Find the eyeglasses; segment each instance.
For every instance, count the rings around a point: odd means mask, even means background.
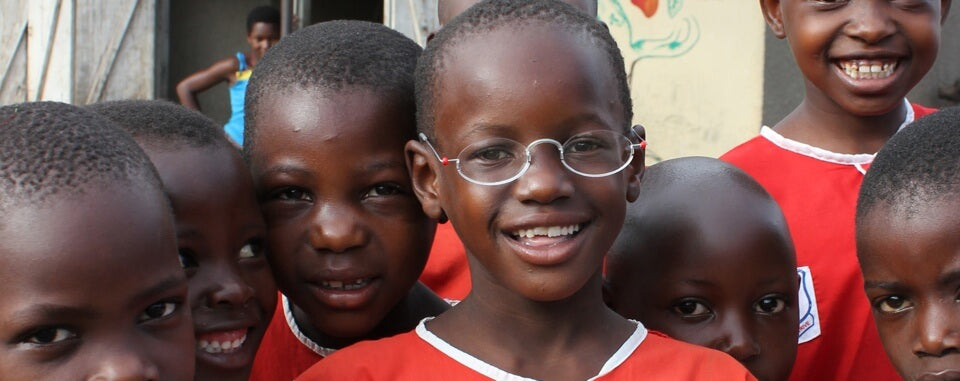
[[[631,132],[640,143],[635,143],[627,136],[611,130],[597,130],[579,134],[568,139],[562,144],[557,140],[546,138],[535,140],[526,146],[513,140],[504,138],[490,138],[469,145],[462,150],[455,159],[441,156],[423,133],[419,134],[420,140],[429,146],[443,166],[455,162],[458,173],[466,180],[479,185],[493,186],[505,184],[516,180],[526,172],[531,165],[533,148],[541,144],[551,144],[558,148],[561,162],[567,169],[576,174],[587,177],[604,177],[620,172],[630,164],[637,149],[645,149],[646,141],[631,127]]]

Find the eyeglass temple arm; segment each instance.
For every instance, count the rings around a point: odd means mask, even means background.
[[[639,139],[640,143],[638,144],[634,144],[632,145],[634,149],[638,148],[641,149],[645,149],[647,146],[647,141],[636,131],[636,127],[644,127],[640,124],[636,124],[630,128],[630,131]],[[421,135],[423,135],[422,132]]]
[[[423,132],[419,133],[419,137],[421,141],[429,146],[435,155],[435,156],[444,166],[448,165],[451,160],[446,157],[441,157],[435,147],[430,143],[428,138]]]

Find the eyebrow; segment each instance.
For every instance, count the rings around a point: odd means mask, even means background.
[[[864,281],[864,288],[876,288],[892,290],[897,290],[905,288],[900,282],[892,281]]]
[[[298,166],[288,165],[280,165],[271,167],[265,171],[260,175],[261,179],[263,177],[280,174],[300,176],[312,176],[311,172],[304,169]]]
[[[174,275],[172,275],[156,283],[149,287],[138,292],[131,297],[131,304],[137,305],[142,304],[142,301],[155,298],[158,295],[180,287],[186,287],[187,283],[185,276],[181,273]]]
[[[43,304],[32,304],[27,308],[13,313],[8,317],[8,322],[35,322],[38,320],[58,320],[62,319],[79,320],[94,320],[100,315],[92,309],[85,307],[71,306],[49,303]]]
[[[365,166],[365,172],[375,172],[383,170],[399,168],[405,168],[406,165],[405,162],[396,160],[386,160],[382,161],[378,161],[370,163]]]

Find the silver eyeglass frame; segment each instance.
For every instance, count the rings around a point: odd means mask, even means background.
[[[578,175],[593,178],[606,177],[620,172],[630,165],[634,158],[637,149],[642,150],[646,148],[647,142],[636,131],[637,126],[642,126],[638,124],[630,128],[631,133],[639,140],[639,143],[631,143],[629,147],[630,149],[630,156],[621,166],[614,170],[601,174],[590,174],[579,171],[570,166],[565,160],[563,148],[563,144],[554,139],[546,138],[537,139],[530,143],[525,148],[526,159],[520,170],[514,175],[507,179],[494,182],[484,182],[473,179],[463,173],[460,163],[460,159],[451,159],[447,157],[441,157],[436,149],[430,142],[428,137],[423,133],[419,133],[419,140],[427,145],[441,164],[445,166],[452,162],[455,163],[458,174],[465,180],[478,185],[489,186],[496,186],[506,184],[514,181],[521,177],[530,168],[532,160],[532,148],[538,145],[547,143],[554,145],[558,149],[560,156],[560,161],[566,169]]]

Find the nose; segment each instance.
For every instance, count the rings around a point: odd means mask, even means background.
[[[939,300],[926,303],[917,307],[915,323],[918,339],[915,345],[914,352],[919,356],[940,356],[950,353],[956,353],[960,347],[960,312],[953,298],[946,298],[950,300]]]
[[[93,375],[87,378],[89,381],[128,381],[159,380],[159,370],[157,366],[147,359],[140,356],[136,352],[119,350],[114,353],[103,357],[101,362]]]
[[[368,238],[359,212],[350,207],[345,207],[330,203],[319,206],[312,221],[309,236],[310,242],[314,249],[339,253],[345,252],[351,249],[365,245]],[[335,203],[342,205],[344,203]]]
[[[253,298],[255,291],[238,273],[237,269],[230,264],[222,263],[207,277],[204,277],[210,281],[205,287],[207,295],[207,306],[213,308],[220,305],[225,306],[242,306]]]
[[[893,21],[889,15],[890,11],[882,8],[891,6],[885,1],[861,1],[857,2],[851,2],[848,6],[852,7],[852,13],[849,20],[844,29],[844,33],[853,38],[869,44],[875,44],[882,41],[896,32],[897,26]]]
[[[528,149],[530,156],[530,166],[527,170],[518,180],[514,189],[518,200],[546,204],[568,197],[574,192],[574,187],[570,178],[572,174],[563,164],[560,159],[559,150],[553,150],[549,147],[560,148],[560,143],[550,140],[532,142]]]
[[[744,318],[737,316],[726,316],[721,322],[721,333],[713,343],[709,347],[725,352],[741,362],[745,362],[757,356],[761,353],[761,349],[750,328],[744,322]]]

